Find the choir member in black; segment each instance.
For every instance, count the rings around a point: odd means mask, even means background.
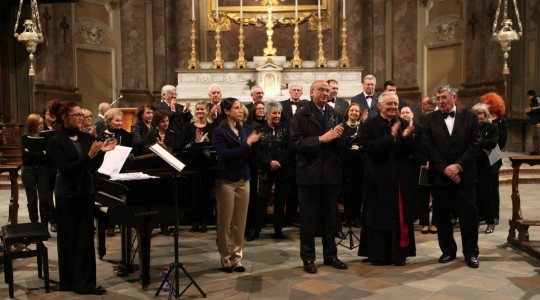
[[[408,121],[410,125],[414,125],[415,131],[413,135],[414,143],[414,153],[410,156],[415,172],[415,178],[419,179],[420,173],[420,167],[423,166],[429,170],[429,162],[427,158],[427,153],[422,140],[423,128],[421,124],[414,123],[414,115],[410,107],[404,106],[401,110],[400,117]],[[434,215],[430,224],[430,201],[431,187],[426,185],[417,185],[417,191],[419,208],[418,212],[419,218],[419,223],[421,227],[421,234],[430,234],[437,234],[436,218]]]
[[[416,183],[414,171],[408,157],[414,150],[413,136],[414,128],[406,120],[399,118],[398,105],[398,96],[393,92],[383,92],[378,99],[378,106],[379,114],[367,120],[361,130],[361,144],[367,156],[366,189],[363,205],[363,222],[359,251],[359,256],[367,256],[367,260],[375,265],[390,264],[401,266],[405,264],[406,258],[416,254],[413,225],[413,221],[417,218]]]
[[[212,215],[212,199],[213,179],[212,172],[205,171],[199,176],[192,179],[194,180],[198,180],[201,188],[197,202],[193,204],[193,212],[191,216],[192,220],[192,224],[190,232],[207,232],[207,224],[211,221]],[[199,101],[195,106],[195,115],[190,124],[186,126],[185,136],[189,144],[192,148],[199,147],[206,147],[211,145],[211,140],[213,127],[212,120],[206,101]]]
[[[106,128],[102,134],[98,135],[97,140],[100,141],[104,141],[109,138],[114,138],[117,140],[117,144],[121,146],[132,147],[132,134],[128,132],[122,128],[123,118],[123,113],[120,109],[116,108],[111,108],[105,113],[104,118]]]
[[[245,272],[246,268],[242,265],[243,249],[243,242],[249,198],[250,158],[254,144],[259,140],[260,135],[255,132],[250,132],[240,124],[244,117],[241,103],[235,98],[224,98],[221,103],[221,120],[213,132],[212,144],[216,149],[218,160],[215,185],[217,206],[216,206],[218,219],[217,224],[217,243],[222,265],[221,270],[227,273],[238,272]]]
[[[169,128],[169,119],[167,111],[161,110],[155,110],[152,120],[152,124],[153,128],[145,138],[144,143],[145,147],[148,147],[156,143],[157,143],[169,151],[176,151],[181,149],[184,143],[183,134],[174,131]]]
[[[478,215],[480,219],[483,218],[487,225],[485,232],[487,234],[493,233],[495,228],[495,211],[495,199],[494,190],[492,186],[496,175],[489,161],[489,152],[497,146],[499,136],[498,131],[498,126],[492,123],[490,114],[486,105],[482,103],[478,103],[472,107],[472,110],[477,113],[479,122],[480,144],[480,149],[483,151],[478,151],[476,159],[476,163],[478,175],[477,192]]]
[[[343,183],[344,212],[345,216],[346,226],[360,227],[360,216],[362,204],[362,190],[363,182],[364,162],[363,151],[360,147],[360,132],[361,124],[367,117],[367,110],[361,111],[359,103],[353,103],[348,106],[344,113],[346,120],[344,123],[344,131],[343,135],[352,147],[344,154]]]
[[[46,229],[48,227],[49,217],[49,174],[47,161],[48,143],[48,139],[40,133],[43,128],[43,120],[39,114],[32,114],[27,117],[25,133],[21,136],[20,140],[22,159],[22,182],[24,186],[27,197],[27,205],[30,221],[33,223],[38,222],[41,216],[41,222]]]
[[[93,116],[91,111],[87,109],[83,108],[82,107],[81,111],[84,115],[80,130],[84,132],[86,132],[92,135],[93,136],[95,136],[96,132],[96,128],[97,127],[92,124],[92,118]]]
[[[254,103],[252,108],[250,112],[249,112],[251,116],[254,116],[252,118],[248,118],[249,127],[253,130],[257,130],[257,128],[265,124],[266,124],[265,109],[265,104],[261,101],[257,101],[259,102]]]
[[[51,232],[57,232],[56,215],[54,195],[54,189],[56,180],[56,176],[57,172],[56,168],[52,162],[50,155],[47,155],[47,161],[49,176],[49,188],[48,192],[49,196],[49,216],[50,228]],[[52,104],[56,103],[57,100],[50,100],[47,104],[45,108],[43,127],[42,135],[48,139],[49,139],[55,135],[57,131],[56,129],[59,127],[56,121],[56,116],[52,113],[50,111]]]
[[[498,125],[499,132],[498,145],[501,150],[503,150],[506,144],[508,135],[508,123],[504,117],[506,109],[504,101],[497,93],[492,92],[481,95],[480,101],[488,106],[488,109],[491,115],[492,123]],[[492,185],[493,190],[493,194],[495,198],[494,211],[494,220],[496,226],[499,222],[500,194],[499,191],[499,171],[502,166],[502,159],[496,162],[492,167],[495,174]]]
[[[57,202],[57,218],[58,232],[57,238],[58,248],[59,289],[63,291],[73,291],[80,294],[92,294],[101,295],[106,292],[105,288],[96,285],[96,268],[94,242],[94,198],[95,194],[92,171],[97,169],[103,160],[104,152],[113,150],[116,145],[116,139],[108,139],[103,142],[94,141],[90,135],[79,130],[83,115],[79,106],[75,102],[55,100],[51,107],[50,112],[56,115],[56,122],[61,126],[57,134],[49,140],[49,153],[58,171],[55,188],[55,194]]]
[[[259,185],[258,197],[255,206],[255,214],[254,223],[248,235],[248,240],[252,240],[253,237],[258,237],[261,229],[265,224],[265,219],[267,211],[269,196],[275,183],[274,194],[274,233],[272,237],[275,239],[287,239],[282,230],[284,223],[284,210],[288,188],[287,185],[292,173],[290,169],[289,130],[284,124],[280,123],[282,107],[280,103],[276,101],[270,101],[265,104],[265,115],[267,122],[259,127],[257,132],[261,134],[260,140],[257,145],[257,158]]]
[[[139,155],[143,154],[148,153],[149,150],[145,149],[144,145],[144,141],[146,137],[152,129],[152,120],[154,113],[155,108],[150,104],[144,104],[138,107],[137,114],[137,122],[131,126],[131,132],[133,136],[132,146],[134,155]]]

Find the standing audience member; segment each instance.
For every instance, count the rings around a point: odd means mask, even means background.
[[[171,152],[179,150],[183,147],[185,141],[182,133],[174,131],[170,127],[170,121],[168,112],[164,110],[156,110],[153,115],[152,122],[152,128],[145,138],[144,142],[145,148],[151,146],[156,143]]]
[[[504,101],[497,93],[491,92],[483,95],[480,99],[481,102],[487,105],[492,119],[492,123],[497,125],[499,132],[498,145],[501,151],[504,149],[507,141],[508,133],[508,123],[504,117],[506,109]],[[494,210],[494,219],[495,225],[498,225],[499,221],[500,200],[499,183],[499,171],[502,166],[502,159],[499,159],[492,167],[495,175],[493,178],[493,182],[492,186],[495,199]]]
[[[83,108],[82,107],[81,111],[83,114],[84,115],[82,123],[80,130],[84,132],[86,132],[94,136],[96,128],[92,123],[92,118],[93,116],[91,111],[87,109]]]
[[[144,141],[146,137],[150,132],[153,128],[152,124],[152,120],[154,113],[155,108],[150,104],[144,104],[138,107],[137,114],[137,122],[131,126],[131,131],[133,139],[132,141],[133,151],[134,155],[139,155],[144,154],[149,152],[144,146]]]
[[[393,92],[397,94],[397,88],[396,83],[392,80],[388,80],[383,83],[383,92]],[[407,102],[403,99],[400,98],[399,101],[398,112],[400,112],[402,108],[408,106]]]
[[[212,142],[216,149],[218,161],[215,186],[218,218],[217,223],[217,240],[218,248],[221,258],[222,271],[228,273],[245,271],[242,262],[242,251],[249,197],[250,159],[253,144],[259,140],[260,136],[257,132],[250,132],[241,126],[241,122],[244,116],[240,101],[233,98],[224,98],[221,103],[222,118],[218,126],[214,129]]]
[[[422,117],[421,119],[431,113],[437,109],[437,105],[436,100],[434,96],[424,96],[422,99]]]
[[[98,115],[94,121],[93,120],[93,125],[96,126],[96,136],[97,136],[101,135],[106,128],[106,125],[104,120],[104,116],[107,111],[111,108],[110,104],[106,102],[103,102],[99,104],[98,109]]]
[[[336,113],[340,115],[344,115],[349,105],[349,104],[345,99],[341,98],[338,97],[339,87],[339,85],[337,81],[333,79],[327,80],[328,85],[329,83],[330,89],[330,93],[328,103],[336,112]]]
[[[291,142],[291,150],[295,152],[297,164],[297,180],[300,209],[300,256],[303,261],[304,271],[308,273],[316,273],[317,269],[314,263],[316,258],[315,247],[315,235],[319,212],[321,210],[322,238],[324,264],[339,269],[348,269],[347,265],[338,259],[336,246],[334,238],[335,232],[335,219],[339,189],[342,179],[342,154],[347,148],[347,142],[341,138],[343,131],[342,116],[336,114],[332,107],[327,104],[330,91],[328,83],[323,80],[317,80],[311,85],[310,94],[312,100],[293,116],[290,128]]]
[[[415,174],[415,179],[417,183],[420,176],[420,167],[422,166],[429,170],[429,162],[427,158],[427,154],[423,142],[423,126],[420,124],[414,124],[414,115],[410,108],[406,106],[401,109],[400,117],[408,121],[410,125],[414,125],[415,131],[413,135],[414,145],[414,153],[409,157],[412,161]],[[430,202],[431,186],[423,185],[418,184],[417,189],[417,197],[419,206],[418,216],[419,214],[419,223],[421,227],[421,233],[426,234],[430,233],[435,234],[437,233],[436,219],[434,215],[430,224]]]
[[[209,88],[209,102],[207,105],[208,109],[213,120],[217,119],[221,113],[220,105],[222,98],[222,91],[220,86],[216,84],[212,84]]]
[[[22,160],[22,167],[21,176],[27,197],[27,204],[30,221],[34,223],[38,222],[41,216],[41,222],[46,229],[48,227],[49,217],[49,173],[47,163],[48,141],[41,133],[43,126],[43,119],[37,114],[30,114],[27,119],[25,129],[25,133],[20,137]],[[39,204],[39,216],[38,213],[38,202]]]
[[[193,177],[192,180],[199,180],[200,192],[200,196],[197,202],[193,204],[193,212],[191,216],[192,220],[192,224],[190,232],[207,232],[207,224],[212,220],[212,200],[213,178],[212,171],[205,170],[198,176]],[[201,147],[205,147],[211,145],[213,126],[212,122],[213,120],[208,110],[206,101],[199,101],[195,106],[195,115],[191,122],[186,128],[185,137],[192,148]]]
[[[56,215],[54,193],[55,184],[56,180],[57,170],[52,161],[48,152],[47,154],[47,162],[49,182],[48,195],[49,193],[49,216],[50,228],[51,232],[57,232]],[[56,121],[56,117],[50,110],[52,105],[56,103],[57,100],[50,100],[47,104],[45,110],[45,117],[43,129],[41,133],[48,141],[57,133],[58,123]]]
[[[529,90],[527,93],[529,101],[529,106],[525,108],[525,113],[529,116],[531,125],[531,131],[533,139],[533,151],[528,154],[531,155],[540,155],[540,96],[536,95],[535,90]]]
[[[497,146],[498,138],[498,126],[492,123],[490,114],[486,105],[482,103],[478,103],[472,107],[472,111],[477,112],[479,123],[480,142],[479,147],[481,151],[478,151],[476,159],[476,164],[478,175],[477,192],[477,201],[479,216],[480,219],[484,219],[487,225],[485,232],[487,234],[493,233],[495,228],[494,212],[495,202],[495,198],[493,186],[495,174],[489,159],[489,155],[487,152],[491,151]]]
[[[294,83],[289,85],[289,90],[290,98],[286,100],[279,101],[283,108],[282,113],[281,122],[289,126],[290,123],[294,114],[299,110],[307,103],[310,101],[306,100],[300,100],[300,98],[303,94],[303,89],[301,85]]]
[[[161,94],[162,97],[161,102],[153,104],[156,110],[163,110],[167,112],[169,119],[171,130],[178,132],[182,131],[184,123],[188,125],[192,118],[192,115],[189,109],[190,107],[190,101],[185,101],[185,106],[177,103],[177,91],[175,87],[171,85],[165,85],[162,87]]]
[[[280,103],[276,101],[271,101],[266,103],[264,110],[267,122],[258,128],[257,132],[261,134],[260,139],[257,145],[257,159],[259,184],[258,197],[255,206],[255,212],[254,221],[247,237],[247,241],[251,241],[259,237],[260,231],[264,226],[266,217],[269,197],[273,186],[275,185],[274,192],[274,233],[272,237],[275,239],[287,239],[282,231],[284,220],[284,209],[286,200],[287,186],[291,174],[290,169],[289,130],[287,126],[280,122],[282,108]]]
[[[345,111],[346,120],[344,123],[344,130],[343,135],[351,147],[346,151],[344,156],[343,181],[342,186],[344,202],[344,210],[346,226],[360,227],[361,221],[362,196],[363,192],[364,155],[360,143],[361,124],[367,117],[367,110],[362,111],[358,103],[352,103]]]
[[[116,108],[112,108],[106,112],[104,117],[106,128],[104,132],[100,135],[98,135],[97,140],[100,141],[104,141],[110,138],[115,138],[117,141],[117,145],[121,146],[132,147],[132,134],[124,129],[122,128],[123,120],[123,113],[120,109]]]
[[[476,202],[476,186],[477,180],[476,159],[480,138],[478,131],[478,117],[474,112],[459,108],[455,104],[457,97],[457,90],[448,85],[442,85],[437,88],[435,93],[439,109],[427,116],[424,122],[424,142],[430,163],[429,170],[429,175],[433,196],[433,211],[437,219],[439,244],[442,254],[438,261],[440,263],[448,263],[456,259],[457,247],[453,234],[453,227],[451,223],[452,203],[455,203],[459,218],[463,252],[466,264],[472,268],[479,268],[479,263],[477,258],[479,254],[478,241],[478,212]]]
[[[398,266],[404,266],[407,258],[416,254],[413,223],[417,216],[416,182],[413,169],[407,158],[414,153],[413,135],[414,127],[405,120],[399,117],[398,107],[399,103],[398,96],[393,92],[384,92],[379,97],[379,114],[365,122],[362,128],[361,137],[361,144],[367,156],[366,189],[363,205],[363,223],[358,254],[362,256],[367,256],[367,260],[374,265],[394,264]]]
[[[373,75],[369,74],[364,77],[363,84],[363,92],[355,96],[351,99],[351,103],[357,103],[361,106],[362,111],[368,109],[368,119],[373,117],[379,114],[378,104],[378,100],[379,94],[375,92],[376,79]]]
[[[247,118],[247,124],[244,124],[252,130],[256,130],[261,126],[265,125],[266,123],[265,108],[265,104],[261,101],[254,103],[250,109],[246,106],[249,110],[249,115],[252,116]]]
[[[49,152],[53,162],[59,171],[56,180],[55,192],[57,201],[58,224],[58,251],[59,287],[60,291],[73,291],[79,294],[90,294],[101,295],[107,292],[104,288],[96,285],[96,267],[94,243],[94,198],[95,194],[92,171],[97,169],[103,160],[104,152],[113,150],[116,145],[116,139],[108,139],[103,142],[94,142],[90,135],[79,130],[83,115],[79,106],[75,102],[55,100],[51,107],[50,112],[56,115],[56,120],[61,128],[55,136],[49,141]]]

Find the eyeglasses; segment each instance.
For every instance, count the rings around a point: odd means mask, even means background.
[[[77,113],[75,114],[70,114],[67,116],[78,118],[84,117],[84,114],[82,113]]]

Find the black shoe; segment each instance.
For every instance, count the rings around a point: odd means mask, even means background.
[[[490,234],[494,232],[495,226],[494,224],[488,224],[488,225],[485,231],[486,234]]]
[[[271,235],[273,239],[287,239],[287,235],[286,237],[282,232],[277,232]]]
[[[338,259],[339,258],[333,258],[329,259],[324,259],[324,264],[327,265],[334,267],[334,268],[343,270],[348,268],[347,264],[346,264]]]
[[[313,274],[317,273],[317,269],[313,261],[304,261],[303,263],[303,267],[304,271],[308,273]]]
[[[199,232],[204,233],[206,233],[208,230],[207,225],[204,225],[204,224],[200,226],[199,231]]]
[[[222,271],[228,273],[232,273],[233,271],[233,267],[231,266],[229,267],[223,267],[219,269]]]
[[[429,227],[430,226],[425,225],[427,226],[423,226],[422,230],[421,228],[421,233],[424,234],[428,234],[430,232]],[[423,229],[425,228],[427,227],[427,229]]]
[[[448,263],[454,260],[456,257],[455,255],[445,254],[443,253],[439,259],[438,262],[444,264],[444,263]]]
[[[399,260],[398,260],[395,262],[394,263],[395,266],[404,266],[406,265],[406,261],[405,259],[401,259]]]
[[[57,227],[56,223],[51,223],[50,230],[52,232],[57,232]]]
[[[259,233],[253,230],[250,230],[246,238],[247,241],[252,241],[260,237]]]
[[[478,268],[479,266],[479,262],[477,258],[473,256],[468,256],[470,257],[466,257],[465,260],[466,264],[471,268]]]
[[[199,226],[197,225],[192,225],[189,231],[191,232],[195,232],[199,231]]]
[[[237,266],[236,268],[235,266],[233,270],[236,272],[244,272],[246,271],[245,267],[241,266]]]
[[[335,237],[340,239],[344,239],[346,236],[341,230],[339,233],[338,231],[335,235]]]
[[[107,236],[110,237],[114,237],[115,235],[115,233],[114,228],[111,228],[107,229]]]
[[[78,292],[80,291],[75,291],[75,293],[80,294],[98,295],[102,295],[106,293],[107,291],[103,287],[99,286],[92,289],[84,291]]]

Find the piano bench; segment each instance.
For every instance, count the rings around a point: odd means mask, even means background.
[[[37,257],[38,273],[38,277],[44,279],[46,292],[50,292],[49,280],[48,251],[43,242],[49,240],[49,234],[47,228],[40,223],[24,223],[20,224],[2,225],[4,258],[4,265],[5,281],[9,286],[9,297],[14,298],[13,277],[13,260],[18,258]],[[20,249],[16,244],[23,244],[27,246],[31,244],[36,244],[36,249]]]

